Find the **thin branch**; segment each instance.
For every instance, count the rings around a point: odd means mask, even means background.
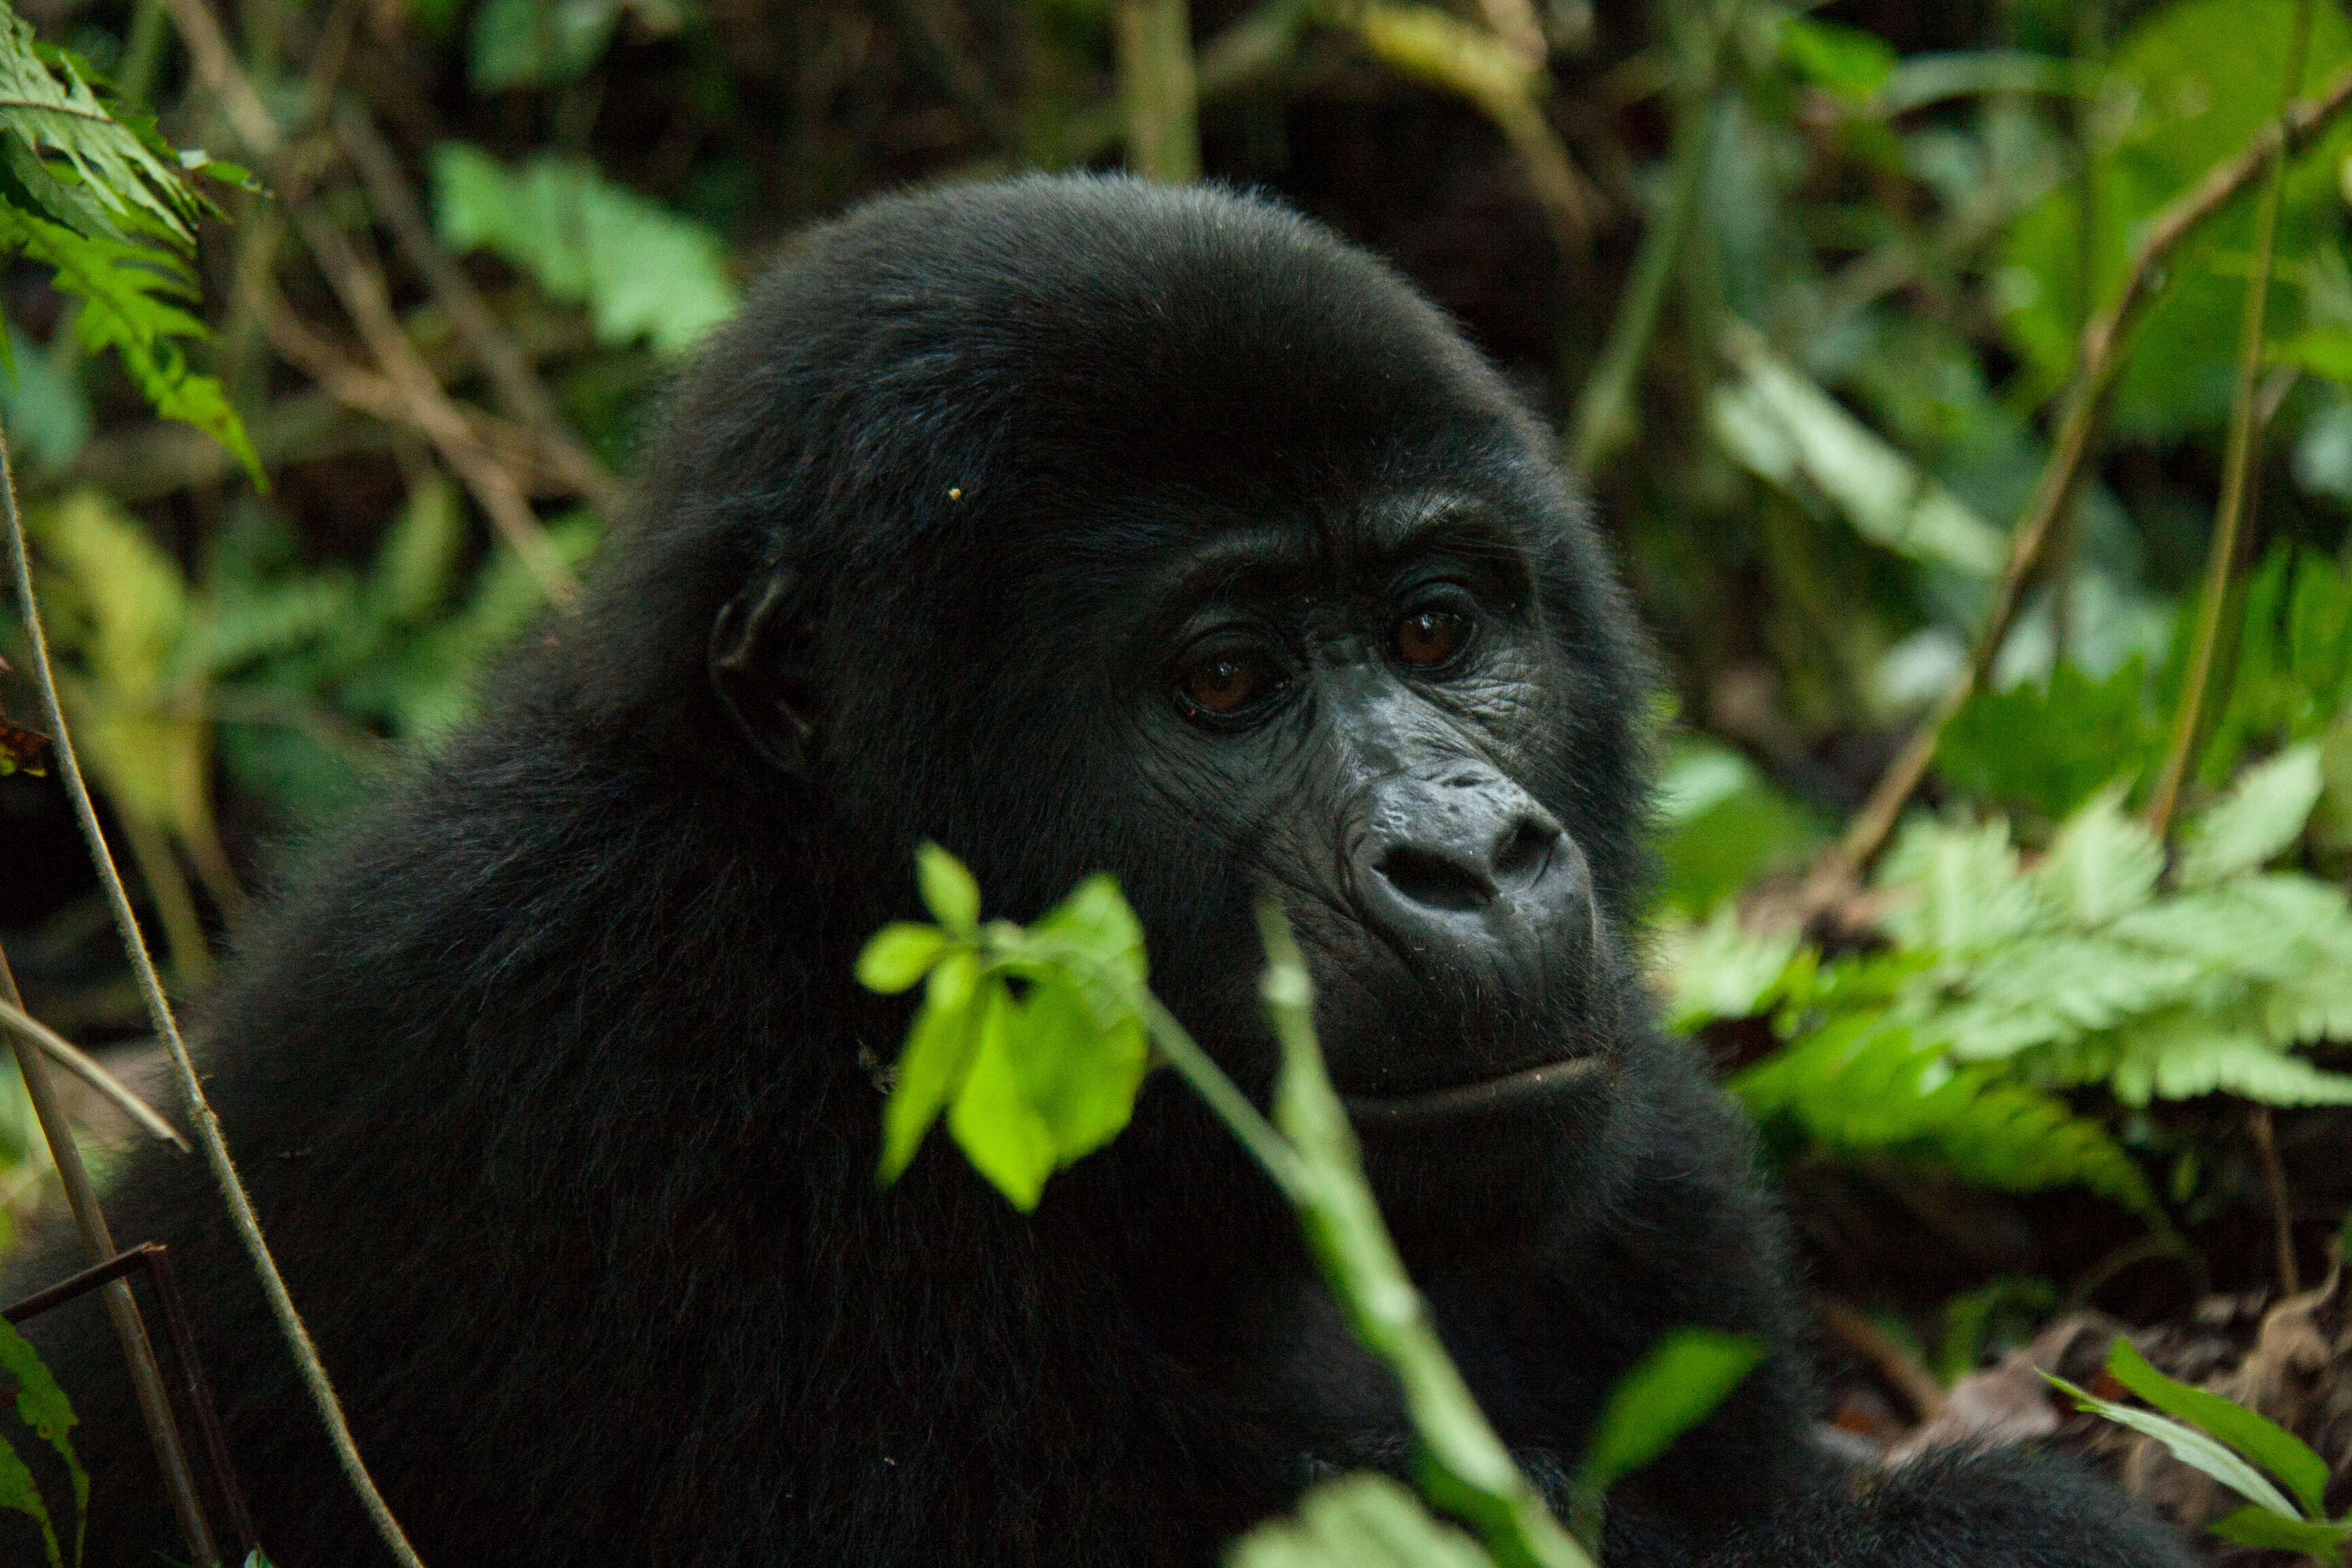
[[[2241,535],[2252,508],[2252,460],[2259,439],[2258,395],[2266,309],[2273,265],[2285,164],[2284,118],[2301,79],[2313,8],[2312,0],[2301,0],[2293,15],[2281,104],[2281,135],[2269,158],[2257,223],[2253,269],[2248,283],[2219,500],[2190,659],[2158,781],[2144,810],[2143,821],[2160,840],[2168,832],[2197,746],[2210,682],[2223,634],[2222,617]]]
[[[466,419],[403,332],[382,280],[316,202],[289,201],[293,225],[408,410],[408,419],[428,437],[539,582],[551,602],[567,609],[576,602],[579,586],[509,472],[473,440]],[[195,64],[198,76],[216,97],[234,131],[255,154],[274,162],[288,150],[286,139],[242,71],[205,0],[164,0]]]
[[[532,430],[547,466],[606,519],[619,519],[625,504],[625,489],[563,422],[544,384],[512,337],[499,326],[475,287],[436,237],[389,146],[364,108],[347,102],[336,109],[333,121],[335,138],[367,186],[374,210],[392,231],[404,254],[425,279],[471,357],[488,374],[509,410]]]
[[[1833,1298],[1820,1296],[1812,1301],[1815,1317],[1840,1343],[1867,1362],[1911,1405],[1916,1420],[1930,1420],[1943,1410],[1947,1397],[1941,1383],[1903,1345],[1861,1310]]]
[[[272,291],[270,308],[263,317],[272,348],[334,401],[380,422],[429,436],[415,418],[415,407],[391,380],[358,363],[300,320],[281,296]],[[533,432],[462,405],[458,409],[467,426],[467,439],[488,460],[537,487],[544,479],[563,494],[573,489],[553,472],[551,457]]]
[[[2273,1238],[2280,1287],[2284,1295],[2294,1295],[2302,1289],[2294,1241],[2291,1205],[2283,1165],[2276,1150],[2271,1111],[2266,1105],[2251,1106],[2249,1121],[2273,1223]]]
[[[2163,262],[2179,245],[2263,173],[2274,150],[2291,153],[2352,101],[2352,67],[2331,79],[2318,95],[2294,104],[2238,154],[2215,166],[2198,185],[2160,210],[2135,250],[2120,293],[2084,327],[2058,436],[2027,511],[2021,521],[1969,667],[1903,748],[1841,840],[1817,862],[1805,885],[1804,907],[1823,908],[1876,856],[1934,757],[1943,727],[1982,683],[2021,606],[2023,588],[2071,500],[2121,367],[2129,331],[2157,286]]]
[[[217,1553],[142,1314],[126,1283],[117,1279],[105,1288],[103,1298],[111,1326],[124,1356],[135,1399],[183,1539],[196,1563],[217,1563]],[[10,1043],[26,1094],[49,1151],[85,1252],[94,1265],[119,1251],[49,1072],[48,1055],[14,1030]],[[5,438],[0,438],[0,511],[6,525],[0,537],[9,557],[33,654],[36,683],[52,724],[53,750],[86,824],[94,831],[96,818],[68,741],[40,626],[33,613],[29,558],[16,509]],[[24,1002],[4,955],[0,955],[0,1000],[21,1015]],[[118,876],[111,884],[121,910],[128,912]]]
[[[28,1040],[61,1066],[90,1086],[153,1136],[173,1144],[183,1152],[193,1152],[185,1138],[167,1121],[95,1059],[9,1001],[0,997],[0,1026]]]
[[[0,442],[0,504],[18,609],[31,655],[31,670],[49,718],[55,756],[155,1029],[166,1047],[214,1179],[348,1479],[401,1568],[422,1568],[422,1563],[369,1476],[323,1363],[289,1294],[200,1081],[102,831],[59,702],[4,442]],[[201,0],[167,0],[176,16],[192,5],[201,11]],[[223,48],[215,26],[212,42]],[[111,1255],[110,1245],[96,1258]]]

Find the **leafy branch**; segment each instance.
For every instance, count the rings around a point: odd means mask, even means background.
[[[895,1182],[940,1117],[974,1167],[1022,1210],[1035,1206],[1049,1174],[1111,1140],[1128,1121],[1153,1052],[1183,1079],[1255,1160],[1297,1213],[1310,1252],[1360,1341],[1396,1374],[1418,1439],[1423,1495],[1477,1531],[1486,1552],[1423,1515],[1410,1496],[1380,1478],[1351,1477],[1311,1493],[1297,1519],[1263,1527],[1234,1549],[1246,1568],[1363,1563],[1364,1542],[1381,1540],[1391,1561],[1523,1568],[1591,1568],[1592,1558],[1553,1518],[1481,1412],[1443,1344],[1377,1208],[1344,1108],[1326,1072],[1312,1023],[1312,983],[1280,909],[1268,902],[1257,913],[1269,963],[1260,988],[1282,1057],[1269,1117],[1260,1111],[1149,990],[1141,929],[1109,876],[1092,877],[1031,927],[980,919],[980,892],[970,873],[941,848],[926,844],[917,857],[918,887],[937,925],[891,924],[872,937],[856,962],[859,981],[886,994],[925,986],[885,1109],[880,1179]],[[1596,1540],[1601,1498],[1612,1481],[1651,1459],[1710,1410],[1754,1364],[1761,1350],[1748,1337],[1688,1330],[1666,1337],[1621,1385],[1598,1426],[1574,1492],[1580,1529]]]
[[[2166,261],[2182,243],[2262,176],[2275,158],[2284,160],[2352,103],[2352,68],[2347,68],[2313,97],[2291,105],[2242,151],[2213,167],[2200,183],[2160,209],[2134,249],[2120,291],[2082,331],[2053,446],[2030,502],[2011,538],[2009,553],[1969,662],[1886,770],[1838,842],[1817,861],[1807,883],[1806,900],[1812,908],[1827,904],[1880,852],[1934,758],[1944,728],[1987,678],[2022,604],[2023,591],[2069,508],[2126,357],[2131,330],[2161,285]]]

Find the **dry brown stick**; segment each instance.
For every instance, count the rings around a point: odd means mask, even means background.
[[[2162,208],[2134,251],[2122,290],[2084,330],[2059,433],[2031,503],[2012,537],[2011,548],[1968,668],[1906,744],[1838,843],[1817,862],[1807,881],[1805,905],[1823,908],[1876,856],[1932,760],[1944,726],[1985,679],[2021,606],[2023,589],[2074,494],[2121,366],[2129,330],[2156,288],[2163,262],[2187,237],[2261,175],[2274,150],[2285,156],[2352,101],[2352,68],[2334,77],[2318,95],[2293,105],[2238,154],[2215,166],[2196,187]]]
[[[1921,1421],[1931,1419],[1944,1409],[1947,1395],[1940,1383],[1908,1350],[1860,1310],[1832,1298],[1819,1296],[1812,1301],[1815,1316],[1836,1340],[1867,1362],[1912,1405],[1916,1418]]]
[[[0,994],[0,1028],[33,1044],[58,1064],[80,1079],[151,1134],[175,1146],[183,1152],[192,1152],[191,1145],[170,1122],[92,1058],[22,1009],[21,1003],[9,994]]]
[[[347,102],[336,108],[333,121],[336,139],[366,185],[377,215],[387,224],[409,261],[424,278],[470,355],[486,372],[511,413],[530,427],[550,468],[607,519],[618,519],[626,499],[623,486],[562,421],[546,387],[513,338],[499,327],[478,291],[432,231],[392,151],[364,108]]]
[[[2280,1287],[2285,1296],[2300,1292],[2299,1268],[2294,1249],[2291,1208],[2284,1168],[2275,1146],[2272,1115],[2267,1106],[2256,1105],[2250,1108],[2249,1122],[2273,1222],[2273,1237]]]
[[[284,361],[299,370],[334,402],[384,424],[425,435],[414,420],[414,407],[389,379],[355,362],[301,321],[283,297],[272,289],[263,319],[271,345]],[[520,473],[530,481],[551,480],[562,491],[572,488],[552,472],[552,462],[534,432],[459,405],[472,444],[510,474]]]
[[[316,202],[289,200],[289,218],[407,409],[409,420],[433,442],[555,605],[569,608],[577,599],[578,584],[511,475],[471,437],[467,422],[402,331],[382,280]],[[236,134],[257,155],[274,163],[287,150],[286,139],[237,64],[205,0],[164,0],[204,83],[215,95]]]

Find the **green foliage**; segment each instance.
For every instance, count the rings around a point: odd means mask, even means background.
[[[943,849],[925,844],[918,859],[919,889],[939,926],[893,925],[876,934],[860,954],[856,973],[862,984],[892,994],[925,983],[925,996],[908,1037],[884,1113],[885,1143],[879,1174],[886,1184],[902,1174],[934,1121],[944,1112],[950,1133],[978,1170],[1023,1211],[1035,1207],[1048,1175],[1109,1141],[1127,1122],[1150,1059],[1138,1005],[1147,981],[1140,929],[1110,878],[1093,877],[1026,931],[1002,921],[981,926],[979,889],[967,870]]]
[[[2352,1514],[2330,1520],[2324,1510],[2329,1467],[2306,1444],[2258,1413],[2158,1373],[2127,1340],[2118,1337],[2106,1369],[2124,1387],[2155,1407],[2154,1412],[2099,1398],[2046,1372],[2046,1380],[2074,1397],[2077,1406],[2153,1438],[2181,1461],[2248,1499],[2248,1504],[2212,1525],[2214,1533],[2235,1544],[2299,1552],[2324,1563],[2342,1563],[2352,1542]]]
[[[544,606],[530,572],[502,542],[471,575],[461,570],[469,530],[455,487],[436,476],[417,486],[364,571],[303,569],[278,519],[259,500],[246,502],[192,581],[136,520],[89,490],[26,511],[26,522],[42,549],[41,593],[53,610],[52,637],[67,662],[65,691],[85,761],[117,807],[167,827],[185,844],[211,835],[208,798],[188,784],[205,776],[215,741],[232,778],[289,822],[310,821],[345,798],[382,763],[377,735],[412,742],[428,740],[470,711],[476,670]],[[584,515],[552,524],[550,534],[568,563],[583,560],[600,531]]]
[[[69,1476],[74,1505],[73,1540],[69,1561],[79,1563],[89,1499],[89,1479],[70,1440],[69,1430],[78,1420],[63,1393],[33,1348],[11,1324],[0,1321],[0,1371],[14,1385],[13,1406],[21,1423],[56,1453]],[[69,1556],[62,1551],[55,1520],[28,1468],[5,1436],[0,1436],[0,1509],[26,1515],[38,1528],[50,1568],[60,1568]]]
[[[2118,777],[2154,772],[2166,732],[2150,700],[2145,661],[2128,660],[2103,679],[2095,679],[2071,663],[2058,663],[2042,682],[1978,691],[1956,714],[1940,736],[1935,769],[1946,784],[1970,799],[2026,808],[2046,821],[2062,819]]]
[[[674,0],[486,0],[474,13],[469,45],[468,80],[476,93],[491,93],[515,88],[536,87],[574,80],[588,71],[606,51],[624,13],[634,13],[646,30],[657,36],[677,33],[685,18]]]
[[[1664,910],[1698,918],[1715,908],[1724,898],[1760,878],[1800,866],[1823,841],[1824,828],[1814,816],[1777,788],[1743,757],[1718,744],[1689,737],[1673,746],[1661,771],[1657,826]]]
[[[1415,1496],[1394,1480],[1374,1472],[1356,1472],[1317,1485],[1302,1498],[1293,1515],[1264,1522],[1229,1546],[1225,1559],[1227,1568],[1490,1568],[1494,1561],[1469,1536],[1433,1517]]]
[[[2142,1173],[2097,1121],[2076,1112],[2057,1091],[2096,1083],[2126,1106],[2224,1091],[2274,1105],[2352,1104],[2352,1075],[2324,1070],[2295,1047],[2352,1037],[2352,910],[2341,889],[2294,872],[2263,869],[2299,840],[2322,785],[2317,745],[2305,742],[2254,767],[2187,826],[2174,885],[2165,888],[2163,849],[2108,790],[2064,821],[2048,854],[2027,865],[2002,823],[1911,823],[1878,872],[1886,950],[1825,963],[1791,935],[1762,940],[1742,931],[1727,909],[1706,924],[1668,926],[1660,945],[1676,1026],[1769,1014],[1789,1045],[1734,1078],[1732,1085],[1783,1149],[1922,1161],[1970,1182],[2017,1192],[2078,1183],[2153,1217],[2159,1213]]]
[[[740,298],[716,237],[702,226],[603,179],[592,165],[545,154],[510,170],[473,146],[451,142],[436,150],[433,162],[435,205],[441,237],[457,251],[487,248],[532,276],[551,299],[588,305],[598,341],[617,345],[646,337],[664,354],[681,353],[733,310]]]
[[[1589,1439],[1573,1484],[1580,1526],[1587,1540],[1596,1538],[1600,1500],[1617,1481],[1659,1458],[1675,1440],[1712,1413],[1763,1359],[1764,1346],[1755,1336],[1685,1328],[1669,1331],[1612,1389]]]
[[[190,222],[206,205],[182,177],[181,159],[156,139],[147,123],[124,117],[100,98],[73,57],[38,45],[29,26],[11,11],[0,10],[0,254],[21,255],[48,268],[58,289],[80,300],[74,331],[83,348],[116,353],[139,392],[165,417],[185,421],[223,442],[260,486],[264,481],[258,459],[216,379],[192,372],[184,344],[210,335],[203,322],[184,306],[198,297]]]
[[[2095,203],[2091,294],[2101,304],[2115,295],[2146,221],[2217,163],[2245,147],[2278,105],[2295,0],[2181,0],[2148,12],[2117,44],[2095,101],[2102,134],[2091,178]],[[2177,255],[2163,292],[2146,315],[2116,397],[2115,422],[2126,432],[2154,437],[2218,427],[2226,414],[2244,289],[2242,257],[2252,242],[2252,203],[2242,202]],[[2076,191],[2061,187],[2020,218],[2001,245],[2009,336],[2043,391],[2056,385],[2072,362],[2082,236]],[[2277,252],[2281,278],[2295,278],[2338,232],[2333,174],[2347,142],[2340,123],[2295,161],[2286,182]],[[2331,4],[2315,6],[2301,90],[2308,93],[2352,58],[2352,27]],[[2289,307],[2273,311],[2281,330],[2297,314]]]

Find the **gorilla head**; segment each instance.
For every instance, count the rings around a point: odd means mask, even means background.
[[[1538,428],[1440,316],[1378,263],[1262,201],[1085,176],[950,190],[878,203],[808,237],[685,378],[649,447],[637,519],[612,545],[582,616],[544,627],[473,724],[313,858],[206,1010],[210,1085],[267,1227],[385,1493],[433,1563],[1194,1564],[1335,1467],[1407,1464],[1412,1439],[1388,1374],[1355,1347],[1266,1186],[1177,1085],[1150,1083],[1130,1130],[1017,1215],[937,1141],[894,1189],[876,1191],[880,1069],[908,1010],[852,983],[858,945],[908,906],[911,850],[930,837],[964,857],[1003,913],[1030,919],[1093,871],[1116,872],[1146,926],[1157,992],[1253,1093],[1272,1079],[1252,904],[1270,891],[1288,907],[1317,976],[1324,1045],[1442,1331],[1498,1428],[1555,1496],[1611,1384],[1667,1327],[1697,1323],[1760,1335],[1768,1361],[1664,1461],[1612,1493],[1607,1554],[1617,1563],[2179,1565],[2177,1548],[2087,1479],[2044,1459],[1986,1455],[1857,1483],[1811,1443],[1812,1397],[1776,1220],[1750,1175],[1747,1135],[1684,1047],[1651,1032],[1627,952],[1639,881],[1644,668],[1629,616]],[[173,1243],[272,1555],[296,1564],[358,1563],[373,1551],[234,1245],[192,1166],[139,1156],[110,1197],[121,1235]],[[87,1425],[96,1563],[145,1562],[169,1529],[100,1318],[37,1327]],[[59,1243],[17,1272],[26,1285],[70,1271]]]
[[[851,886],[900,892],[913,840],[933,836],[970,860],[993,901],[1029,916],[1093,869],[1115,870],[1145,919],[1163,994],[1246,1084],[1270,1078],[1271,1048],[1257,1017],[1253,899],[1271,891],[1289,907],[1316,972],[1331,1069],[1368,1127],[1403,1130],[1560,1101],[1620,1043],[1612,1008],[1631,985],[1617,930],[1634,899],[1642,668],[1615,586],[1535,424],[1444,321],[1380,264],[1265,203],[1115,180],[1029,181],[877,204],[814,240],[765,289],[681,395],[649,486],[648,525],[604,613],[645,712],[669,710],[705,644],[734,740],[757,750],[777,823]],[[710,743],[697,704],[680,746]],[[835,915],[862,929],[879,905]]]

